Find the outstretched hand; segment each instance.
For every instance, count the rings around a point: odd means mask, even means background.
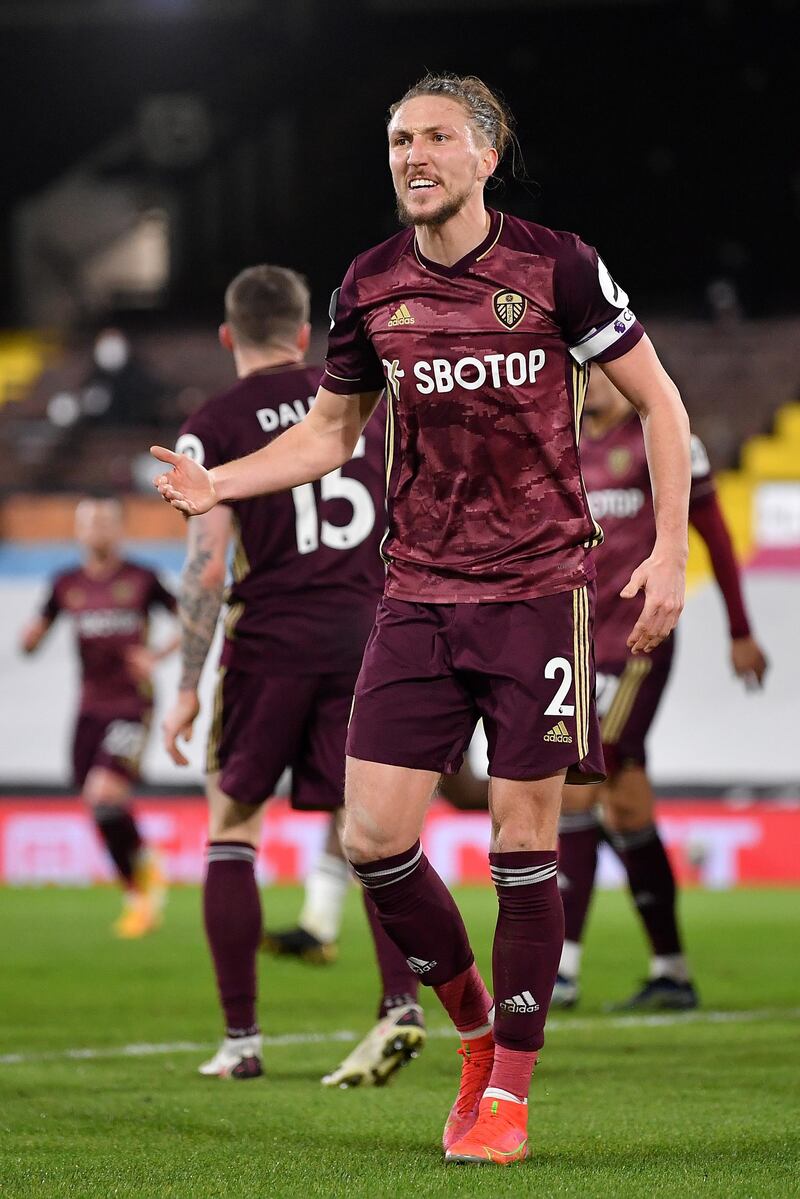
[[[193,458],[160,446],[152,446],[150,452],[157,460],[171,465],[173,469],[154,478],[154,485],[164,499],[174,507],[190,516],[199,515],[208,511],[216,505],[217,499],[209,472]]]
[[[632,599],[642,590],[645,594],[645,602],[642,611],[627,640],[627,646],[633,655],[650,652],[666,639],[676,626],[684,605],[685,579],[685,570],[682,560],[653,554],[634,570],[628,583],[620,593],[621,598]]]

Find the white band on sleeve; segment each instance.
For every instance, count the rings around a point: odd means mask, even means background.
[[[622,311],[611,321],[601,328],[592,330],[580,341],[570,348],[570,353],[577,363],[582,364],[595,358],[611,346],[629,331],[634,325],[636,318],[632,311],[626,308]]]
[[[710,463],[706,449],[700,438],[693,433],[690,440],[691,460],[691,474],[693,479],[697,478],[701,478],[710,473],[711,469]]]

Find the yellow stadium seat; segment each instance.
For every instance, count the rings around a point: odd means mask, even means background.
[[[800,403],[787,403],[778,410],[775,421],[775,433],[776,437],[800,447]]]
[[[21,398],[27,389],[41,373],[57,348],[56,343],[50,335],[21,331],[0,334],[0,405]]]
[[[744,446],[742,452],[742,464],[744,471],[757,480],[796,479],[800,478],[800,443],[777,437],[761,436],[750,439]]]

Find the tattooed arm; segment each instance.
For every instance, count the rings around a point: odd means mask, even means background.
[[[229,507],[221,505],[204,515],[192,518],[187,524],[187,556],[182,575],[178,598],[178,610],[181,628],[181,673],[178,695],[162,726],[165,748],[177,765],[187,765],[188,760],[177,744],[177,737],[191,740],[192,728],[199,711],[197,690],[201,674],[214,634],[223,598],[226,570],[226,562],[232,515]]]
[[[231,525],[231,509],[223,505],[220,512],[208,513],[187,523],[187,556],[182,575],[178,598],[178,608],[181,626],[181,646],[182,668],[180,690],[196,690],[205,660],[212,641],[223,597],[226,569],[227,551]]]

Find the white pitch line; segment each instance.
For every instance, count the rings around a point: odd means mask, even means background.
[[[794,1020],[800,1018],[800,1008],[729,1011],[708,1011],[586,1018],[555,1018],[547,1022],[547,1032],[583,1031],[609,1028],[625,1030],[656,1028],[694,1024],[731,1024],[761,1022],[771,1020]],[[45,1061],[88,1060],[206,1052],[214,1047],[216,1043],[178,1041],[167,1043],[137,1043],[121,1046],[75,1048],[39,1053],[13,1053],[0,1055],[0,1065],[11,1065]],[[328,1033],[290,1033],[263,1037],[264,1048],[278,1048],[299,1045],[350,1043],[356,1041],[361,1034],[348,1030],[339,1030]],[[433,1027],[427,1031],[430,1038],[456,1040],[453,1028]]]

